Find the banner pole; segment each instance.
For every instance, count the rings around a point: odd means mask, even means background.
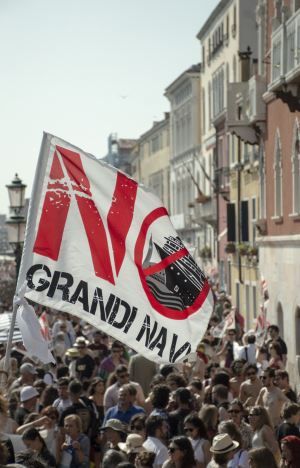
[[[11,320],[11,324],[9,332],[8,340],[7,344],[6,351],[4,366],[4,371],[8,372],[9,374],[9,362],[12,346],[13,335],[15,326],[17,313],[18,306],[17,304],[13,306],[13,311]],[[2,380],[1,385],[2,387],[4,383]]]

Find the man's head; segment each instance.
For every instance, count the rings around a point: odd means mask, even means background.
[[[228,334],[230,342],[231,341],[235,341],[236,337],[236,330],[234,329],[230,329],[229,331],[228,329]]]
[[[188,388],[192,396],[196,394],[201,396],[202,388],[203,387],[201,381],[197,380],[193,380],[189,385]]]
[[[179,388],[174,392],[176,399],[176,403],[177,403],[179,408],[181,408],[183,406],[187,406],[189,403],[191,396],[190,392],[187,388],[181,387],[183,388]]]
[[[38,391],[32,386],[26,386],[21,389],[20,396],[21,405],[25,408],[30,412],[32,412],[35,408],[37,400],[37,398],[39,395]]]
[[[248,362],[244,367],[244,371],[246,379],[248,379],[253,382],[257,379],[258,369],[256,364],[254,363]]]
[[[47,468],[50,466],[44,460],[40,458],[38,454],[35,451],[31,450],[25,450],[17,453],[15,457],[15,460],[18,465],[19,466],[23,466],[27,468]]]
[[[289,387],[289,376],[287,372],[283,370],[276,370],[275,373],[274,384],[282,390],[290,388]]]
[[[35,377],[37,374],[37,372],[35,370],[33,365],[29,363],[24,363],[26,364],[22,364],[20,368],[21,379],[20,379],[22,383],[28,385],[32,385],[35,379]]]
[[[254,333],[250,332],[248,332],[248,344],[254,344],[256,341],[256,337]]]
[[[167,384],[169,387],[171,391],[175,391],[177,388],[186,387],[186,382],[182,376],[178,374],[174,373],[170,373],[167,377]]]
[[[101,338],[102,334],[101,331],[97,330],[93,333],[94,343],[97,345],[101,344]]]
[[[146,421],[146,432],[148,437],[155,437],[159,439],[160,440],[166,440],[167,436],[167,428],[163,417],[158,415],[153,415],[155,416],[149,416]]]
[[[124,407],[129,407],[130,405],[134,400],[137,392],[135,387],[133,385],[129,384],[124,384],[118,391],[118,400],[119,406]]]
[[[210,316],[209,325],[212,327],[216,327],[218,325],[219,321],[218,315],[214,314],[212,314],[211,318]]]
[[[288,420],[292,418],[293,419],[292,423],[297,424],[299,420],[300,412],[300,406],[297,404],[290,401],[285,403],[284,404],[282,408],[281,415],[284,420]]]
[[[278,338],[279,334],[280,331],[278,326],[276,325],[271,325],[268,329],[268,331],[269,335],[272,340],[276,340]]]
[[[160,385],[156,385],[153,389],[150,399],[152,404],[153,408],[158,408],[163,409],[167,407],[169,401],[170,389],[167,385],[161,384]]]
[[[65,378],[60,378],[58,381],[58,390],[59,398],[61,398],[63,400],[67,400],[69,397],[68,391],[69,379]]]
[[[68,313],[64,312],[60,312],[60,319],[63,321],[67,321],[69,317],[68,318]]]
[[[118,341],[114,341],[111,348],[111,352],[112,358],[120,357],[121,349],[121,345]]]
[[[105,454],[103,459],[102,468],[115,468],[120,463],[124,461],[125,461],[125,454],[122,452],[116,450],[110,449]]]
[[[129,378],[128,369],[125,365],[121,364],[122,365],[117,366],[115,372],[115,373],[119,386],[123,386],[123,385],[128,383],[129,382]]]
[[[268,388],[273,386],[274,384],[275,373],[274,369],[268,367],[264,370],[263,371],[261,375],[262,386]]]
[[[244,366],[246,361],[243,359],[242,358],[235,360],[231,365],[231,369],[234,375],[238,377],[242,377],[244,374]]]
[[[81,382],[77,380],[74,380],[69,383],[68,388],[69,396],[72,403],[78,400],[80,396],[82,393],[82,389],[83,387]]]
[[[66,365],[61,365],[57,370],[57,379],[59,379],[65,377],[69,377],[69,367]]]
[[[228,393],[228,388],[224,385],[221,384],[214,386],[212,390],[212,397],[213,401],[215,404],[219,404],[220,402],[227,401]]]
[[[85,339],[77,339],[76,342],[77,347],[80,359],[81,358],[83,358],[86,354],[86,344]]]

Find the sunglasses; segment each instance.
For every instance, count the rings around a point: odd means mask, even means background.
[[[248,371],[247,376],[252,376],[256,375],[256,372],[249,372]]]
[[[233,333],[229,333],[229,336],[235,336],[235,334]]]
[[[266,380],[268,378],[265,376],[261,376],[260,379],[262,380]]]
[[[234,370],[238,370],[242,371],[243,369],[243,367],[234,367]]]
[[[231,409],[233,410],[228,410],[228,413],[238,414],[242,412],[239,410],[235,410]]]
[[[143,430],[143,426],[139,425],[131,425],[130,427],[132,431],[134,430],[141,431]]]
[[[195,428],[185,428],[183,429],[187,432],[193,432]]]
[[[181,450],[179,448],[169,447],[168,446],[168,451],[171,453],[173,453],[177,450]]]
[[[77,349],[85,349],[85,347],[83,346],[79,346],[81,347],[77,347]]]
[[[120,353],[120,350],[112,350],[112,353]]]
[[[122,379],[128,377],[129,376],[128,372],[127,374],[121,375],[117,376]]]

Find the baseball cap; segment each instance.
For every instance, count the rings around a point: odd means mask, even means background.
[[[32,386],[27,386],[23,387],[20,393],[20,398],[21,402],[27,401],[28,400],[36,396],[39,396],[39,394],[36,389]]]
[[[37,374],[36,370],[35,370],[33,365],[29,363],[24,363],[20,368],[20,372],[28,372],[34,375],[38,375]]]
[[[105,425],[106,426],[101,427],[100,430],[104,430],[106,428],[111,428],[117,431],[121,432],[126,433],[124,429],[120,420],[116,419],[110,419],[109,421],[108,419]]]
[[[187,388],[181,387],[171,393],[178,397],[182,399],[187,400],[191,398],[191,396],[190,392]]]

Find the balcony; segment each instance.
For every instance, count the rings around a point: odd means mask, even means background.
[[[212,199],[208,199],[205,203],[195,204],[194,215],[194,222],[200,225],[204,223],[206,223],[214,227],[215,228],[217,228],[217,202],[216,198],[210,198]]]
[[[266,92],[266,80],[265,76],[259,75],[254,75],[249,81],[249,120],[251,125],[260,129],[264,134],[266,123],[266,106],[261,96]]]
[[[300,111],[300,10],[297,10],[293,15],[287,5],[282,8],[282,24],[275,18],[271,19],[273,30],[271,37],[271,81],[268,87],[268,92],[274,92],[276,96],[289,106],[290,112]]]

